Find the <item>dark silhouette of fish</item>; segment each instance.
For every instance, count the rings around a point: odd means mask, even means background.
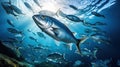
[[[41,8],[42,7],[39,2],[41,1],[39,0],[32,0]]]
[[[7,29],[10,33],[17,34],[22,34],[22,31],[16,30],[18,29],[11,28],[7,28]]]
[[[64,55],[63,55],[59,53],[55,52],[56,53],[52,53],[47,56],[47,60],[52,62],[55,63],[59,63],[59,64],[63,63],[67,63],[66,59],[65,59]]]
[[[91,14],[97,16],[97,17],[101,17],[105,18],[105,16],[101,14],[94,11],[92,12],[91,13]]]
[[[5,10],[7,14],[11,14],[15,16],[19,16],[17,15],[22,14],[24,13],[17,7],[11,4],[11,1],[9,0],[9,2],[2,2],[1,4],[4,9]]]
[[[78,16],[72,15],[66,15],[66,18],[72,21],[77,22],[84,22],[84,21],[77,17]]]
[[[15,26],[11,20],[7,19],[7,22],[10,26],[15,27]]]
[[[24,2],[25,6],[34,13],[32,6],[28,3],[26,2]]]
[[[77,7],[73,5],[70,5],[68,6],[75,10],[79,10],[78,9]]]
[[[84,22],[84,20],[82,20],[78,17],[74,15],[68,15],[64,13],[60,10],[58,10],[57,14],[59,14],[59,15],[68,19],[75,22]]]
[[[45,39],[46,38],[44,34],[40,32],[37,32],[37,34],[40,38],[41,37]]]
[[[11,14],[15,16],[18,16],[18,13],[17,15],[11,7],[11,4],[4,2],[1,3],[1,4],[7,14]]]
[[[11,9],[13,10],[18,14],[25,14],[21,11],[22,10],[17,7],[13,5],[11,5]]]
[[[29,36],[29,38],[37,43],[38,43],[37,39],[31,36]]]

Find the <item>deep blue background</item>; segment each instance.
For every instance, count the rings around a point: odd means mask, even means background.
[[[111,9],[106,10],[106,12],[109,16],[110,17],[106,17],[111,21],[111,25],[113,25],[109,28],[110,38],[111,36],[112,45],[114,46],[116,53],[116,57],[118,57],[120,58],[120,52],[119,54],[120,48],[120,0],[117,0],[117,3],[110,8]],[[119,56],[117,56],[117,55],[118,55]]]
[[[119,58],[120,60],[120,0],[117,0],[116,4],[110,7],[110,9],[106,9],[105,12],[105,13],[109,15],[109,16],[106,18],[110,20],[111,24],[111,26],[109,28],[109,33],[111,38],[112,44],[113,49],[108,52],[113,56],[113,60],[111,64],[115,65],[117,61]],[[115,67],[117,66],[113,66]],[[109,54],[108,55],[109,57]]]

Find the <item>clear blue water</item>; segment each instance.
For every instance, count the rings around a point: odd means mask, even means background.
[[[3,41],[10,40],[7,38],[14,38],[21,42],[22,39],[22,43],[7,44],[6,45],[15,51],[16,47],[19,47],[19,51],[23,58],[28,62],[33,63],[37,62],[38,63],[45,61],[46,61],[47,56],[52,53],[57,52],[63,54],[65,54],[65,58],[68,62],[72,62],[74,64],[75,61],[79,60],[83,62],[88,62],[90,63],[99,60],[106,60],[112,58],[119,58],[119,54],[118,56],[116,50],[119,49],[119,45],[117,45],[119,41],[117,38],[115,41],[115,36],[119,35],[117,30],[119,26],[118,24],[120,15],[119,16],[119,11],[120,11],[118,6],[120,5],[118,1],[114,0],[71,0],[38,0],[40,1],[39,4],[43,7],[41,8],[32,0],[11,0],[12,5],[14,5],[20,9],[24,14],[20,14],[17,16],[11,15],[13,14],[7,14],[1,4],[0,7],[0,40]],[[91,33],[86,33],[85,30],[88,29],[93,30],[92,26],[93,27],[96,27],[100,29],[98,32],[100,32],[99,37],[102,37],[108,40],[110,39],[110,44],[106,44],[103,40],[101,44],[97,43],[102,39],[97,40],[99,41],[93,41],[95,40],[90,38],[84,42],[80,47],[82,49],[86,48],[92,51],[94,51],[94,49],[97,45],[98,51],[96,55],[97,59],[93,58],[89,58],[94,56],[87,57],[86,55],[84,56],[83,57],[76,53],[75,54],[76,47],[74,43],[71,51],[66,44],[68,44],[60,41],[58,42],[54,39],[44,32],[37,26],[32,18],[32,16],[39,13],[40,11],[45,10],[52,11],[50,12],[56,13],[58,10],[59,9],[64,13],[67,15],[74,15],[80,18],[89,23],[95,24],[93,23],[98,22],[103,22],[107,24],[107,25],[90,26],[86,26],[81,22],[76,23],[78,22],[71,21],[65,18],[66,17],[51,16],[53,17],[61,22],[67,26],[71,31],[71,32],[75,32],[76,35],[74,36],[77,38],[82,38],[83,36],[83,35],[88,37],[89,36],[93,33],[94,33],[94,31]],[[16,34],[11,33],[6,29],[8,28],[13,28],[17,29],[23,33],[23,38],[16,38],[15,36]],[[95,16],[90,13],[93,11],[94,11],[101,14],[105,16],[105,18]],[[24,2],[28,2],[31,6],[32,4],[32,10],[31,10],[24,5]],[[11,20],[15,26],[16,27],[13,27],[7,23],[7,19]],[[79,9],[80,10],[74,10],[73,8],[69,7],[69,5],[73,5]],[[46,49],[35,49],[33,48],[38,46],[41,46],[45,48]],[[37,36],[37,32],[41,32],[41,34],[45,36],[45,38],[38,35]],[[82,12],[79,11],[86,8],[87,9],[89,9],[87,11],[82,13]],[[8,2],[8,0],[0,0],[0,3],[4,2]],[[37,42],[33,39],[28,38],[31,36],[37,40]],[[105,35],[101,35],[103,32],[100,31],[105,31],[106,33]],[[29,29],[30,31],[27,30]]]

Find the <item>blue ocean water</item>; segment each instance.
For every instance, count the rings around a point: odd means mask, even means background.
[[[65,62],[70,63],[69,64],[70,67],[79,67],[87,65],[91,67],[109,67],[117,63],[118,60],[120,60],[120,55],[118,51],[120,46],[119,45],[119,21],[120,13],[119,15],[120,7],[119,0],[69,0],[19,0],[0,0],[1,5],[0,6],[0,39],[5,45],[6,46],[15,51],[19,58],[20,57],[22,56],[25,60],[25,61],[30,63],[33,64],[38,64],[44,62],[49,62],[55,63],[56,65],[57,61],[59,62],[57,63],[63,62],[62,66],[64,67]],[[40,13],[40,11],[44,11],[42,12],[41,13],[47,15],[56,19],[66,26],[72,32],[76,39],[82,38],[84,37],[88,37],[88,39],[81,44],[80,45],[81,51],[83,55],[80,55],[76,53],[76,48],[77,50],[75,43],[73,43],[69,44],[61,41],[58,41],[53,38],[39,28],[36,24],[32,17],[37,14],[41,14]],[[54,62],[55,60],[56,59],[54,59],[50,57],[51,61],[47,59],[49,55],[53,54],[51,53],[56,53],[60,54],[64,56],[61,60],[57,60],[56,63]],[[19,8],[22,13],[20,14],[14,11],[18,9],[13,9],[9,7],[11,9],[5,9],[2,4],[9,4],[9,6],[13,5]],[[66,17],[68,15],[70,15],[75,16],[83,20],[83,22],[76,22]],[[17,29],[17,33],[16,30],[14,33],[9,30],[7,29]],[[57,59],[58,59],[59,58],[55,55],[51,56]],[[12,10],[12,13],[7,13],[7,11],[9,11]],[[71,44],[72,46],[72,51],[70,48]],[[30,5],[26,5],[25,2],[29,4]],[[94,12],[97,14],[92,14],[92,12]],[[112,63],[114,60],[116,63]],[[73,6],[71,8],[70,4],[71,5]],[[70,34],[68,33],[69,34],[64,34],[66,35]],[[44,12],[47,11],[49,12]],[[96,23],[99,22],[98,24]],[[99,24],[102,23],[104,24]]]

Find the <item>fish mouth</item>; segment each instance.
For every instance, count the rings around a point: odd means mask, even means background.
[[[37,25],[38,27],[42,28],[46,28],[45,24],[46,25],[47,24],[43,21],[45,20],[42,20],[40,15],[36,15],[32,16],[32,17],[34,21]]]
[[[38,15],[34,15],[32,16],[33,20],[37,20],[38,19]]]
[[[43,24],[41,24],[41,18],[40,20],[39,15],[35,15],[31,17],[33,18],[33,19],[37,25],[42,25],[43,27]]]
[[[36,24],[41,28],[47,29],[50,28],[53,24],[53,23],[46,21],[45,17],[46,19],[46,16],[42,15],[35,15],[31,17],[33,18],[33,19]]]

